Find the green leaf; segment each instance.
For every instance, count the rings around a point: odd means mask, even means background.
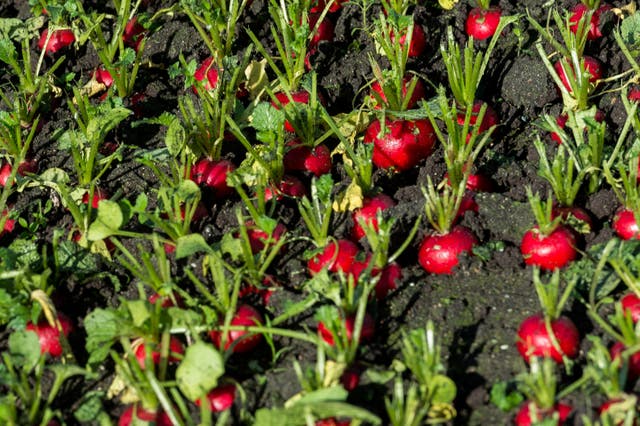
[[[79,275],[88,275],[99,271],[95,256],[88,251],[72,241],[64,240],[57,245],[56,250],[55,257],[59,271]]]
[[[32,369],[37,363],[41,354],[41,350],[38,337],[35,331],[20,330],[13,333],[9,336],[9,351],[15,364],[23,366],[28,370]]]
[[[312,414],[316,419],[320,419],[334,417],[347,417],[353,419],[357,419],[375,425],[380,425],[382,420],[370,412],[362,408],[343,402],[331,402],[318,402],[311,404],[296,404],[291,407],[282,409],[282,408],[271,409],[265,408],[257,410],[253,426],[305,426],[308,415]]]
[[[512,382],[501,381],[494,384],[491,389],[490,396],[490,401],[504,412],[508,412],[519,406],[524,400],[523,395],[515,390],[515,387]]]
[[[433,377],[428,385],[434,389],[432,396],[432,403],[451,403],[455,398],[457,389],[454,381],[448,377],[444,375],[438,374]]]
[[[89,141],[94,141],[96,140],[103,141],[108,133],[117,126],[117,125],[131,114],[130,110],[123,107],[117,107],[113,108],[110,108],[95,117],[91,118],[87,127],[86,135]]]
[[[12,41],[6,38],[2,38],[4,39],[0,39],[0,61],[10,65],[16,62],[16,50],[14,45]]]
[[[184,359],[178,367],[176,371],[176,379],[179,389],[192,401],[204,396],[211,390],[217,386],[218,380],[224,373],[224,361],[222,355],[210,344],[198,341],[186,349]]]
[[[276,108],[269,103],[263,102],[258,104],[253,112],[252,117],[251,126],[259,132],[278,132],[283,127],[285,119],[284,112]]]
[[[133,328],[130,320],[124,316],[124,312],[108,309],[96,309],[85,318],[84,324],[87,335],[86,346],[87,351],[90,355],[88,363],[93,364],[103,361],[108,355],[112,345],[120,336],[129,336],[133,334]]]
[[[100,414],[104,411],[102,401],[105,396],[105,392],[101,391],[93,391],[83,395],[80,405],[73,412],[75,419],[82,423],[87,423],[96,420]]]
[[[173,119],[169,125],[167,131],[165,139],[165,143],[169,152],[172,156],[177,157],[181,153],[185,146],[186,142],[186,132],[180,121],[173,115]]]
[[[136,327],[142,327],[151,317],[151,313],[149,309],[149,303],[144,300],[132,300],[126,301],[123,305],[127,308],[131,317],[133,325]]]
[[[201,234],[190,234],[178,238],[177,242],[176,251],[176,259],[181,259],[192,255],[199,252],[212,253],[213,251],[209,245],[206,242]]]
[[[124,222],[124,216],[121,207],[117,202],[109,200],[102,200],[98,206],[96,219],[90,226],[87,235],[87,239],[90,241],[97,241],[102,240],[110,236],[115,235]]]
[[[630,48],[637,48],[640,44],[640,13],[634,13],[622,20],[620,27],[621,34],[624,41]]]

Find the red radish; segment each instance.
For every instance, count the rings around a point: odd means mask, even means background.
[[[262,251],[265,247],[265,243],[269,242],[270,246],[279,241],[282,236],[287,230],[284,224],[278,223],[272,232],[271,236],[261,229],[256,226],[253,221],[248,221],[245,225],[252,253],[256,254]]]
[[[318,0],[314,2],[315,6],[311,7],[310,12],[313,13],[321,13],[329,2],[328,0]],[[342,4],[348,2],[348,0],[335,0],[329,8],[328,12],[336,12],[342,8]]]
[[[562,129],[564,129],[568,120],[568,116],[565,112],[556,118],[556,122],[558,126]],[[594,115],[594,119],[599,123],[601,123],[604,121],[605,117],[604,113],[597,109]],[[561,137],[555,132],[551,132],[551,139],[560,145],[562,142]]]
[[[20,176],[24,176],[28,173],[37,173],[37,162],[32,159],[22,161],[18,166],[17,174]],[[12,167],[10,163],[3,160],[0,169],[0,186],[2,187],[6,186],[12,171]]]
[[[146,348],[149,347],[153,348],[150,357],[154,365],[158,365],[161,362],[160,343],[139,341],[134,353],[140,367],[144,370],[146,363]],[[179,362],[185,350],[181,341],[175,336],[170,337],[169,347],[168,362],[173,363]]]
[[[406,108],[410,109],[417,104],[418,101],[425,99],[426,93],[424,85],[419,78],[416,83]],[[371,91],[378,95],[384,104],[387,104],[387,99],[380,82],[376,80],[371,84]],[[408,75],[403,78],[402,93],[406,97],[409,83],[413,76]],[[379,109],[382,107],[376,101],[375,97],[371,95],[372,100],[376,103],[374,107],[375,109]]]
[[[625,418],[627,410],[624,398],[613,398],[615,399],[610,399],[601,404],[597,411],[601,421],[607,414],[609,422],[603,422],[602,424],[618,426],[623,426],[625,423]],[[637,426],[637,419],[634,417],[633,423],[630,425]]]
[[[632,382],[636,380],[640,377],[640,351],[636,351],[636,352],[629,355],[627,359],[628,371],[628,380]],[[622,352],[627,350],[627,346],[621,342],[615,342],[610,349],[609,351],[612,361],[622,356]]]
[[[236,387],[234,384],[224,384],[218,386],[209,392],[205,397],[207,402],[208,402],[210,411],[216,413],[224,411],[228,409],[232,406],[235,399]],[[201,399],[197,399],[194,404],[199,407],[203,404]]]
[[[310,94],[306,90],[302,90],[291,93],[291,101],[285,92],[279,92],[274,95],[278,102],[272,101],[272,105],[277,109],[284,108],[293,100],[293,102],[301,104],[308,104],[310,101]],[[288,120],[285,120],[284,126],[287,131],[291,132],[295,132],[294,128]],[[322,103],[321,97],[318,97],[318,101]]]
[[[632,102],[636,103],[640,102],[640,87],[635,86],[630,90],[629,91],[627,97],[630,102]]]
[[[577,257],[576,242],[576,238],[575,234],[572,230],[565,226],[560,225],[548,235],[544,235],[539,231],[537,226],[525,233],[521,243],[521,251],[526,265],[535,265],[545,270],[552,270],[556,268],[562,268]]]
[[[144,108],[146,97],[144,93],[136,93],[131,96],[130,101],[130,106],[133,111],[135,118],[139,118],[144,116]]]
[[[465,28],[467,34],[477,40],[483,40],[493,36],[496,31],[500,21],[501,15],[501,9],[497,7],[491,7],[487,9],[480,7],[476,7],[471,9],[467,17]]]
[[[354,224],[352,231],[352,238],[357,241],[365,236],[365,232],[361,224],[367,224],[373,228],[377,233],[378,227],[377,217],[378,213],[386,210],[396,205],[395,201],[387,195],[382,193],[374,196],[365,198],[362,206],[353,212],[352,217]]]
[[[379,119],[374,120],[367,129],[364,136],[364,143],[373,143],[374,147],[372,159],[375,165],[384,169],[393,169],[397,171],[407,171],[429,156],[433,150],[436,138],[433,127],[428,120],[422,119],[413,121],[407,120],[385,118],[384,129]]]
[[[371,314],[365,313],[360,334],[360,341],[365,341],[373,337],[375,330],[375,322]],[[333,334],[326,326],[323,322],[319,322],[318,327],[318,333],[320,336],[328,345],[333,346],[335,343]],[[344,322],[347,340],[351,341],[355,322],[355,315],[349,315]]]
[[[598,80],[602,78],[603,74],[602,65],[600,61],[590,56],[583,55],[585,71],[589,73],[589,82],[593,84]],[[558,75],[565,88],[570,92],[572,91],[570,86],[569,81],[564,68],[561,61],[557,61],[554,65],[554,68]],[[571,63],[568,63],[569,71],[575,74]]]
[[[125,44],[126,45],[132,48],[137,52],[139,48],[141,42],[144,37],[144,34],[146,30],[137,20],[137,17],[133,17],[126,25],[123,34],[122,38]]]
[[[360,383],[360,372],[358,368],[354,367],[350,367],[345,370],[340,378],[340,381],[344,389],[350,392],[354,390]]]
[[[147,410],[137,404],[134,404],[127,407],[127,409],[119,416],[118,426],[127,426],[139,424],[141,422],[148,423],[152,423],[158,426],[173,426],[173,423],[165,411],[153,411]],[[135,419],[133,418],[135,413]]]
[[[552,214],[552,219],[557,217],[561,217],[565,222],[572,217],[576,220],[579,221],[588,226],[589,229],[593,229],[593,220],[587,211],[580,207],[576,206],[559,206],[557,205],[553,207]]]
[[[589,30],[587,36],[587,40],[595,40],[603,36],[600,27],[600,18],[602,14],[610,10],[611,6],[607,4],[602,4],[594,11],[593,11],[589,25]],[[570,25],[570,29],[574,34],[577,32],[579,24],[583,17],[590,9],[583,3],[577,3],[571,10],[571,15],[569,19]]]
[[[573,322],[568,317],[562,316],[550,322],[551,331],[555,337],[556,345],[547,328],[544,316],[540,313],[527,317],[520,325],[517,335],[518,336],[516,346],[520,354],[526,362],[530,362],[531,357],[549,357],[557,363],[562,363],[564,356],[571,358],[575,358],[579,352],[580,336],[578,330]]]
[[[631,209],[621,209],[615,215],[613,221],[612,226],[617,235],[623,240],[640,239],[640,231],[634,213]]]
[[[242,330],[229,330],[226,336],[226,343],[223,350],[229,350],[233,346],[232,352],[236,353],[245,353],[250,351],[256,347],[263,339],[262,334],[257,334]],[[261,326],[264,321],[263,316],[256,309],[249,305],[245,304],[241,304],[236,308],[236,312],[232,318],[230,324],[232,326]],[[222,349],[223,334],[221,330],[214,330],[209,332],[209,336],[216,347]],[[222,326],[223,322],[219,324]]]
[[[109,71],[107,70],[103,67],[99,67],[94,73],[95,79],[97,82],[102,84],[107,88],[111,87],[113,83],[113,78]]]
[[[56,358],[61,356],[63,352],[63,348],[60,339],[60,332],[56,326],[53,326],[45,319],[35,324],[28,322],[25,330],[33,331],[37,333],[42,355],[47,353]],[[72,321],[65,315],[59,312],[58,319],[62,328],[62,333],[66,338],[73,331],[74,327]]]
[[[422,54],[426,47],[426,35],[424,31],[421,26],[416,23],[413,26],[411,41],[409,46],[408,55],[410,57],[417,57]],[[407,40],[407,36],[406,32],[401,35],[397,42],[401,45],[404,45]],[[395,36],[392,32],[391,37],[391,41],[395,40]]]
[[[194,78],[198,81],[204,81],[204,89],[208,91],[214,89],[217,85],[218,80],[219,72],[217,67],[213,65],[214,57],[210,57],[205,59],[201,65],[197,69],[194,74]],[[197,94],[197,89],[195,85],[192,88],[193,92]]]
[[[315,426],[350,426],[352,421],[348,420],[337,420],[336,418],[332,417],[330,418],[323,419],[315,421]]]
[[[268,187],[265,189],[264,196],[265,201],[269,201],[275,197],[277,201],[281,200],[285,196],[296,198],[300,198],[306,195],[307,191],[303,183],[297,177],[289,175],[284,175],[278,187]]]
[[[637,323],[640,319],[640,297],[634,293],[627,293],[620,299],[620,303],[622,308],[623,313],[630,316],[634,323]]]
[[[382,270],[376,267],[372,268],[371,273],[371,277],[379,277],[375,289],[375,294],[378,301],[383,300],[389,292],[395,290],[397,287],[397,282],[402,279],[402,269],[397,263],[393,262],[386,265]],[[368,266],[371,259],[370,254],[365,261],[355,261],[351,266],[349,272],[357,283],[362,273]]]
[[[456,214],[455,221],[462,219],[467,211],[474,213],[479,213],[479,206],[475,200],[474,193],[471,191],[466,191],[462,199],[460,206]]]
[[[544,409],[537,407],[535,403],[530,401],[526,401],[521,406],[514,420],[515,426],[528,426],[540,424],[541,421],[552,418],[555,412],[557,415],[557,420],[556,425],[560,426],[564,424],[572,410],[572,407],[563,403],[556,403],[552,408]],[[550,425],[553,423],[547,423]]]
[[[309,43],[309,47],[313,49],[318,46],[321,41],[332,41],[334,37],[334,27],[332,22],[326,16],[318,25],[317,31],[313,35]],[[311,31],[315,27],[322,13],[310,13],[308,16],[308,22]]]
[[[478,116],[483,105],[487,104],[482,121],[479,125],[476,134],[481,134],[493,126],[499,124],[499,119],[497,114],[494,109],[485,102],[480,100],[476,100],[473,105],[469,124],[471,126],[475,126],[477,121]],[[459,111],[457,118],[458,125],[464,125],[465,119],[465,111]],[[471,136],[469,133],[467,136],[467,143]]]
[[[459,256],[464,253],[470,254],[473,247],[478,241],[474,234],[468,228],[461,226],[455,226],[447,234],[429,234],[425,236],[419,248],[418,257],[419,263],[426,272],[434,274],[451,274],[459,262]]]
[[[184,307],[184,301],[182,297],[178,294],[174,293],[170,296],[170,295],[163,296],[158,293],[153,293],[147,298],[151,304],[155,304],[159,303],[163,308],[167,308],[176,306],[179,307]]]
[[[190,179],[199,185],[206,187],[212,192],[214,197],[223,198],[228,196],[235,192],[233,188],[227,185],[227,175],[235,170],[234,164],[227,160],[211,160],[207,158],[202,158],[195,163],[191,169]]]
[[[48,53],[53,54],[60,50],[69,47],[75,40],[74,32],[70,29],[61,29],[55,30],[47,42],[48,33],[48,29],[44,29],[42,33],[38,42],[38,46],[40,50],[44,50]]]
[[[14,219],[8,218],[6,219],[5,220],[4,225],[2,230],[0,230],[0,237],[12,232],[15,228],[15,224],[16,222]],[[8,210],[4,210],[1,214],[3,217],[7,217],[9,213],[9,211]]]
[[[97,209],[101,201],[108,199],[109,196],[107,192],[103,190],[96,187],[91,198],[91,206],[93,209]],[[88,205],[89,203],[89,192],[85,192],[81,200],[83,204]]]
[[[286,144],[290,148],[285,154],[283,158],[283,163],[286,171],[306,171],[312,173],[317,177],[330,172],[332,167],[331,152],[325,145],[321,144],[312,148],[302,144],[296,139]]]
[[[345,273],[349,272],[357,254],[360,251],[356,244],[349,240],[341,239],[342,240],[332,241],[327,244],[321,253],[317,254],[309,259],[307,266],[312,276],[316,274],[325,268],[330,272],[336,272],[341,271]]]

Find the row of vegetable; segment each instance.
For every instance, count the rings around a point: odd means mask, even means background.
[[[534,144],[548,195],[527,190],[535,225],[522,236],[520,249],[540,302],[540,312],[523,319],[513,343],[523,358],[521,375],[493,385],[492,401],[507,412],[516,408],[515,424],[562,424],[570,415],[586,424],[635,424],[637,397],[632,388],[640,374],[640,295],[637,254],[640,213],[637,89],[633,86],[640,72],[632,44],[637,16],[632,10],[585,0],[567,14],[554,9],[545,25],[526,15],[503,16],[485,1],[469,11],[465,29],[469,39],[459,42],[450,26],[443,32],[440,53],[448,85],[437,85],[412,66],[428,47],[423,26],[415,20],[416,1],[266,1],[267,32],[241,27],[244,18],[260,8],[249,0],[179,1],[155,6],[148,1],[115,0],[104,8],[90,8],[75,0],[32,0],[30,17],[0,19],[0,59],[13,87],[3,87],[0,132],[4,158],[0,173],[3,234],[0,316],[4,332],[0,416],[5,424],[111,423],[112,412],[119,413],[118,424],[357,424],[413,425],[451,421],[455,416],[456,384],[447,375],[433,321],[400,332],[387,365],[368,369],[365,352],[377,334],[388,299],[406,284],[406,249],[416,247],[418,263],[427,275],[459,273],[461,262],[486,246],[464,222],[480,210],[475,194],[496,190],[496,182],[476,170],[499,131],[501,118],[478,94],[502,34],[514,34],[525,23],[538,32],[535,48],[563,99],[560,116],[543,115]],[[332,42],[336,18],[349,7],[358,12],[377,52],[369,55],[372,80],[361,89],[363,102],[351,111],[330,112],[315,69],[324,45]],[[182,56],[166,70],[168,76],[185,80],[175,110],[149,116],[138,76],[150,70],[144,55],[146,44],[163,23],[177,15],[187,17],[209,55],[199,61]],[[292,362],[300,390],[280,406],[247,408],[257,392],[243,385],[279,366],[294,343],[315,354],[313,363]],[[399,203],[379,185],[380,177],[409,174],[434,155],[441,155],[446,174],[427,173],[426,181],[416,182],[424,196],[424,209],[409,221],[398,216]],[[600,227],[579,202],[601,190],[613,190],[621,205],[610,226],[618,236],[605,244],[583,247],[583,236]],[[118,303],[86,307],[86,316],[71,318],[63,313],[80,301],[62,300],[64,279],[78,280],[78,287],[98,281],[112,288]],[[117,166],[133,159],[148,171],[154,189],[127,193],[107,181]],[[605,77],[605,66],[584,53],[603,36],[613,40],[631,67],[617,76]],[[63,109],[66,125],[47,134],[67,160],[39,165],[33,146],[45,123]],[[627,120],[611,136],[604,115],[593,103],[602,87],[619,91]],[[100,60],[88,79],[62,72],[73,49],[87,49]],[[589,336],[588,351],[580,351],[582,334],[564,309],[580,302],[600,332]],[[355,403],[352,396],[362,381],[384,385],[384,408]],[[161,146],[139,148],[128,136],[145,125],[163,128]],[[602,404],[593,412],[574,413],[566,398],[580,391]],[[208,233],[222,209],[235,222]],[[60,401],[81,387],[86,391],[67,411]],[[617,24],[607,34],[600,21]],[[52,215],[64,217],[63,226],[52,223]],[[348,226],[335,232],[346,216]],[[293,299],[274,303],[283,294]]]

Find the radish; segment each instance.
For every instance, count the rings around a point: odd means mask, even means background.
[[[129,20],[125,27],[122,37],[124,44],[132,48],[137,52],[139,48],[141,41],[143,40],[146,29],[138,22],[137,17],[134,17],[130,20]]]
[[[341,239],[336,241],[331,241],[324,247],[323,251],[310,258],[307,264],[308,269],[311,275],[315,275],[324,268],[331,272],[336,272],[341,271],[345,273],[349,272],[357,254],[360,252],[359,248],[350,240]]]
[[[224,384],[216,387],[207,394],[205,398],[209,405],[209,408],[212,413],[216,413],[224,411],[228,409],[232,406],[235,399],[236,391],[236,386],[233,384]],[[202,405],[202,399],[200,398],[195,401],[195,405],[199,407]]]
[[[59,29],[54,31],[47,43],[48,29],[44,29],[38,41],[38,46],[40,50],[45,50],[48,54],[53,54],[69,46],[76,40],[73,32],[71,29]]]
[[[204,89],[208,91],[214,89],[217,85],[219,73],[218,69],[213,65],[214,57],[210,57],[205,59],[201,65],[197,69],[194,74],[195,79],[200,82],[204,80]],[[197,90],[196,85],[192,86],[192,91],[197,95]]]
[[[485,112],[481,122],[474,131],[477,134],[481,134],[500,122],[497,114],[494,109],[489,106],[485,101],[477,100],[473,103],[469,125],[472,126],[476,126],[478,116],[484,104],[486,107]],[[465,111],[460,111],[457,117],[457,121],[460,126],[464,126],[466,113]],[[468,142],[472,133],[468,133],[466,141]]]
[[[157,365],[161,362],[160,344],[153,342],[145,342],[144,340],[140,340],[134,343],[135,349],[134,354],[141,368],[144,369],[146,365],[146,353],[147,347],[151,348],[151,353],[150,357],[153,364]],[[168,360],[169,363],[178,363],[181,359],[181,355],[183,355],[185,350],[184,346],[180,340],[174,336],[170,336]]]
[[[371,278],[379,277],[375,289],[376,300],[380,301],[383,300],[389,292],[395,290],[397,287],[397,282],[402,279],[402,269],[397,263],[393,262],[383,267],[381,271],[379,267],[373,267],[371,271]],[[365,261],[354,261],[349,270],[349,274],[353,275],[355,282],[357,283],[362,273],[368,266],[371,259],[370,254]]]
[[[551,409],[542,409],[536,406],[535,402],[525,401],[521,406],[514,420],[515,426],[528,426],[540,424],[542,420],[551,419],[555,414],[557,417],[557,421],[554,425],[562,426],[569,416],[572,410],[572,407],[563,403],[555,403]],[[545,422],[544,424],[553,424]]]
[[[278,102],[272,100],[271,105],[277,109],[284,108],[292,101],[296,103],[303,104],[309,104],[310,100],[310,94],[305,90],[300,90],[290,94],[291,96],[291,100],[288,95],[284,92],[279,92],[274,95]],[[295,132],[295,131],[291,123],[287,120],[285,120],[284,127],[286,131],[291,132]],[[318,100],[322,103],[321,99],[319,97]]]
[[[626,315],[630,315],[633,322],[636,323],[640,320],[640,298],[637,294],[633,293],[628,293],[622,297],[619,302],[622,308],[622,312]]]
[[[541,232],[537,226],[526,232],[523,237],[521,243],[521,251],[526,265],[534,265],[546,270],[552,270],[556,268],[562,268],[577,257],[576,242],[576,237],[574,232],[566,226],[560,225],[546,235]]]
[[[145,409],[138,404],[132,404],[119,416],[118,426],[128,426],[140,424],[142,421],[144,424],[151,423],[157,426],[173,426],[173,423],[167,414],[163,411],[153,411]],[[133,418],[135,413],[135,419]]]
[[[354,225],[352,232],[352,238],[357,241],[365,236],[365,232],[361,224],[366,224],[371,227],[372,227],[375,232],[378,232],[378,226],[377,217],[378,213],[386,210],[396,205],[395,201],[390,197],[383,193],[370,197],[366,197],[363,201],[363,205],[352,213],[352,218]]]
[[[615,215],[613,221],[612,226],[617,235],[623,240],[640,239],[640,230],[636,221],[634,212],[630,209],[620,209]]]
[[[557,363],[562,363],[564,356],[571,358],[575,358],[579,352],[580,337],[579,333],[574,323],[567,317],[561,316],[556,319],[550,319],[550,325],[551,331],[555,337],[556,345],[547,328],[544,315],[539,313],[528,317],[521,323],[517,333],[518,338],[516,343],[517,349],[525,361],[530,362],[531,357],[549,357]]]
[[[565,223],[572,218],[586,225],[589,230],[593,229],[594,224],[592,218],[588,212],[584,209],[580,207],[576,206],[566,206],[554,205],[552,212],[552,218],[560,217]]]
[[[353,391],[359,385],[360,381],[360,372],[358,368],[354,367],[348,367],[343,373],[340,378],[340,382],[345,390],[349,392]]]
[[[602,14],[610,10],[611,6],[605,3],[600,5],[592,14],[589,25],[589,30],[587,34],[587,40],[595,40],[602,37],[602,33],[600,27],[600,19]],[[583,3],[577,3],[571,10],[571,15],[569,19],[570,29],[574,34],[577,33],[579,22],[583,20],[583,16],[590,10],[588,6]]]
[[[640,376],[640,350],[630,354],[627,358],[622,360],[627,362],[627,377],[629,382],[633,382],[637,380]],[[615,360],[621,357],[623,352],[627,350],[627,346],[622,342],[618,341],[613,344],[610,349],[609,352],[612,360]]]
[[[421,80],[417,79],[416,83],[406,108],[409,109],[413,108],[420,100],[425,99],[426,95],[425,87]],[[376,80],[371,84],[371,91],[377,95],[384,105],[388,106],[387,99],[382,87],[381,82]],[[403,79],[402,86],[402,94],[406,97],[409,83],[413,77],[407,74]],[[374,103],[374,109],[380,109],[383,107],[377,102],[376,98],[372,93],[371,98]]]
[[[609,399],[598,407],[597,413],[603,425],[623,426],[629,414],[628,407],[628,398],[622,397]],[[630,426],[637,426],[637,419],[634,415],[633,420]]]
[[[589,73],[589,82],[593,84],[598,80],[602,78],[603,74],[602,65],[600,61],[590,56],[584,55],[583,58],[585,71]],[[569,80],[565,72],[562,61],[557,61],[553,66],[565,88],[570,92],[572,91]],[[575,74],[572,65],[568,62],[569,71]]]
[[[26,330],[33,331],[37,334],[42,354],[48,354],[55,358],[60,357],[63,352],[63,347],[60,341],[60,331],[56,326],[52,326],[46,319],[34,324],[31,322],[27,322]],[[72,321],[65,315],[59,312],[57,318],[60,323],[64,337],[66,338],[73,331],[74,327]]]
[[[418,254],[418,260],[423,269],[428,273],[437,274],[451,274],[459,262],[459,256],[464,253],[471,253],[473,246],[477,244],[478,240],[468,228],[461,226],[455,226],[449,232],[441,234],[435,233],[429,234],[425,236],[420,246]]]
[[[334,417],[323,419],[315,421],[315,426],[350,426],[352,421],[348,420],[338,420]]]
[[[184,307],[184,302],[183,298],[179,294],[173,293],[171,295],[167,295],[163,296],[158,293],[153,293],[148,297],[148,301],[152,304],[160,303],[161,307],[166,308],[177,306],[178,307]]]
[[[3,228],[0,232],[0,237],[10,233],[15,229],[15,225],[16,221],[15,220],[10,218],[6,218],[4,224]],[[9,211],[5,209],[1,214],[3,217],[7,217],[9,215]]]
[[[315,2],[312,2],[316,4],[310,8],[310,13],[321,13],[325,8],[329,0],[316,0]],[[329,8],[328,12],[336,12],[342,8],[342,4],[348,2],[348,0],[334,0],[334,1]]]
[[[373,318],[369,313],[365,313],[360,334],[360,341],[366,341],[373,337],[375,330],[375,322]],[[329,346],[334,346],[335,342],[333,334],[321,320],[318,324],[318,334]],[[344,321],[344,324],[347,340],[351,342],[355,321],[355,315],[348,315]]]
[[[98,67],[94,73],[95,80],[99,83],[103,84],[106,88],[108,88],[112,86],[113,82],[113,78],[109,71],[107,70],[103,67]]]
[[[320,144],[314,147],[310,147],[301,143],[298,138],[287,143],[288,151],[284,154],[283,161],[284,167],[286,171],[305,171],[313,174],[317,177],[330,172],[332,167],[331,152],[324,144]]]
[[[242,330],[230,330],[226,335],[226,343],[223,350],[228,350],[232,347],[232,353],[245,353],[254,349],[263,339],[262,334],[257,334]],[[240,304],[236,309],[236,311],[231,320],[230,326],[261,326],[264,322],[263,316],[256,309],[249,305],[245,304]],[[223,334],[222,330],[212,330],[208,333],[215,346],[222,349]],[[219,324],[222,328],[223,321]]]
[[[17,174],[20,176],[24,176],[29,173],[37,173],[37,162],[32,159],[28,159],[21,162],[18,166]],[[10,163],[3,160],[0,169],[0,186],[2,187],[6,186],[8,182],[12,172],[12,167]]]
[[[564,129],[568,120],[568,116],[565,112],[556,118],[556,122],[558,126],[562,129]],[[604,113],[597,109],[593,117],[598,123],[602,123],[604,121],[605,117]],[[555,132],[551,132],[551,139],[559,144],[563,143],[561,137]]]
[[[501,9],[498,7],[475,7],[469,11],[465,24],[465,28],[467,35],[477,40],[484,40],[494,35],[500,22],[501,14]]]
[[[422,54],[426,47],[426,35],[424,31],[421,26],[414,22],[410,44],[408,50],[408,57],[417,57]],[[397,41],[400,45],[404,45],[407,41],[407,36],[406,31],[399,37]],[[392,43],[395,39],[395,36],[392,32],[391,37]]]
[[[321,41],[326,41],[330,42],[333,41],[334,35],[334,27],[332,22],[326,16],[318,25],[316,32],[312,36],[309,45],[310,50],[315,50]],[[314,12],[308,14],[308,23],[311,30],[313,30],[318,22],[318,20],[322,13],[312,13]]]
[[[640,102],[640,87],[636,86],[635,86],[630,90],[629,91],[627,97],[630,102],[632,102],[636,103]]]
[[[103,190],[96,187],[91,197],[91,206],[93,209],[97,209],[101,201],[110,198],[107,192]],[[81,200],[83,204],[88,205],[90,196],[89,192],[85,192]]]
[[[379,119],[374,120],[367,129],[364,136],[364,143],[374,143],[372,161],[376,166],[385,169],[392,169],[396,171],[407,171],[429,156],[433,151],[436,138],[432,124],[427,119],[411,120],[391,119],[385,118],[384,127]]]
[[[278,201],[282,200],[284,196],[295,198],[301,198],[307,194],[306,188],[300,179],[291,175],[284,175],[277,187],[271,186],[264,189],[264,200],[267,202],[274,198]]]
[[[205,187],[212,192],[214,197],[219,198],[223,198],[228,196],[235,192],[233,188],[227,185],[227,175],[235,170],[234,164],[227,160],[211,160],[207,158],[202,158],[195,163],[191,170],[190,179],[197,184]]]
[[[256,226],[253,221],[248,221],[245,225],[252,253],[256,254],[260,252],[265,248],[265,245],[268,241],[270,246],[274,245],[287,231],[286,227],[282,223],[277,223],[271,235]]]

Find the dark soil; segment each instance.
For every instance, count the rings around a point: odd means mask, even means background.
[[[537,175],[538,159],[532,140],[538,135],[547,139],[536,124],[543,113],[558,114],[562,104],[550,77],[533,46],[538,34],[521,18],[517,37],[513,27],[506,30],[497,46],[478,95],[497,110],[501,123],[476,168],[494,180],[497,191],[475,195],[480,211],[466,214],[462,223],[473,230],[488,253],[487,257],[465,257],[451,276],[429,276],[418,266],[416,255],[421,238],[427,231],[425,225],[399,261],[403,268],[402,286],[378,307],[378,331],[362,357],[363,364],[385,369],[398,352],[397,344],[401,329],[422,327],[430,319],[434,321],[442,347],[446,373],[458,384],[455,425],[506,424],[514,413],[504,413],[488,400],[493,383],[510,379],[527,368],[515,349],[515,334],[520,321],[540,308],[532,283],[531,270],[525,266],[518,247],[523,234],[534,222],[526,197],[527,186],[546,195],[548,185]],[[360,30],[361,9],[348,2],[341,11],[330,17],[335,23],[335,43],[322,44],[313,58],[321,91],[331,114],[346,113],[361,105],[372,76],[368,56],[376,51],[369,36]],[[170,80],[165,69],[179,60],[179,55],[200,61],[209,54],[186,16],[179,14],[164,19],[159,29],[151,35],[144,56],[155,66],[142,68],[135,89],[146,96],[141,113],[148,118],[166,111],[177,113],[177,98],[185,93],[182,79]],[[315,361],[314,347],[285,339],[276,340],[278,347],[288,347],[283,357],[273,366],[266,348],[261,349],[248,372],[243,358],[233,358],[228,370],[245,386],[248,410],[280,406],[300,389],[291,365],[294,359],[307,366]],[[153,174],[134,159],[139,149],[161,148],[166,130],[156,125],[131,126],[134,118],[123,123],[112,136],[114,141],[130,146],[123,161],[116,164],[101,180],[100,185],[111,194],[132,200],[140,193],[152,194],[157,183]],[[109,280],[78,277],[70,271],[58,273],[62,305],[57,307],[67,313],[78,323],[78,359],[86,357],[82,349],[83,318],[95,308],[117,305],[119,297],[135,296],[135,284],[120,266],[104,261],[101,267],[119,277],[125,285],[117,292]],[[398,235],[405,236],[424,207],[420,187],[429,175],[435,180],[441,179],[445,170],[440,148],[426,162],[402,174],[376,173],[376,184],[399,202],[391,214],[397,218]],[[417,6],[414,15],[427,34],[427,52],[409,63],[409,67],[435,85],[448,84],[439,50],[447,24],[454,27],[455,36],[464,43],[464,21],[469,5],[462,1],[450,12],[427,6]],[[44,127],[37,135],[33,150],[41,171],[53,167],[70,168],[70,155],[59,150],[50,136],[58,129],[68,128],[73,121],[64,105],[46,114]],[[612,237],[609,223],[619,204],[609,189],[581,197],[577,204],[590,212],[596,221],[592,232],[584,236],[583,251]],[[300,256],[310,246],[300,243],[291,246],[272,272],[283,284],[283,290],[275,293],[271,310],[278,312],[286,301],[301,298],[298,288],[304,267]],[[47,217],[46,229],[35,236],[41,246],[51,245],[54,228],[65,229],[71,221],[51,191],[33,190],[16,195],[15,204],[27,218],[38,200],[54,199],[54,209]],[[237,197],[224,202],[210,204],[210,216],[196,226],[209,242],[215,242],[236,226],[234,209],[242,203]],[[87,81],[99,60],[87,45],[67,52],[67,60],[59,73],[75,72],[77,82]],[[587,47],[587,53],[607,63],[606,75],[615,75],[628,68],[611,35]],[[380,390],[365,377],[352,399],[385,418]],[[265,24],[267,14],[264,0],[255,0],[242,21],[272,47]],[[625,119],[615,92],[593,100],[604,113],[614,136]],[[542,1],[499,1],[504,15],[527,12],[541,23],[548,12]],[[294,203],[285,205],[278,211],[289,230],[304,229]],[[29,12],[24,2],[0,1],[0,16],[25,18]],[[567,308],[584,335],[596,329],[577,302]],[[73,392],[86,392],[109,385],[114,366],[106,364],[103,380],[73,387]],[[347,236],[350,218],[337,216],[333,236]],[[73,423],[74,397],[65,395],[64,420]],[[578,412],[591,415],[584,395],[573,396]],[[345,178],[340,163],[333,168],[334,180]],[[237,48],[242,50],[250,40],[241,31]],[[227,155],[239,164],[241,151],[230,149]],[[312,313],[295,321],[313,327]],[[123,409],[115,402],[108,403],[114,417]],[[556,4],[561,10],[575,1],[561,1]],[[580,415],[574,413],[573,423],[580,424]],[[0,75],[0,80],[7,88],[8,78]],[[577,363],[585,362],[583,352]],[[185,266],[176,262],[176,271]],[[374,5],[369,14],[380,10]],[[487,42],[476,43],[482,49]]]

